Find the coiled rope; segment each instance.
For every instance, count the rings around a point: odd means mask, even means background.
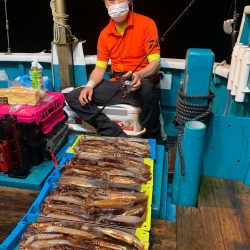
[[[62,14],[60,15],[56,13],[55,0],[51,0],[50,3],[50,5],[52,13],[54,24],[54,37],[53,42],[58,43],[60,40],[60,32],[59,28],[62,27],[64,27],[69,33],[70,38],[71,36],[72,41],[78,42],[77,41],[79,40],[72,34],[71,29],[72,28],[68,25],[62,24],[61,19],[64,23],[65,22],[68,20],[69,15],[65,14]]]
[[[200,121],[206,123],[212,112],[212,100],[214,96],[215,95],[210,92],[208,96],[199,96],[187,95],[183,93],[183,88],[181,85],[178,90],[178,95],[176,107],[176,116],[174,122],[175,126],[178,130],[177,144],[177,148],[179,155],[181,167],[181,175],[185,176],[185,165],[183,152],[181,144],[181,139],[184,132],[184,127],[186,122],[194,120],[196,121]],[[207,100],[205,99],[209,100],[207,105],[194,104],[186,101],[186,99]]]

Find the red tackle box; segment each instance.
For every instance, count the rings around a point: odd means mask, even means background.
[[[0,105],[0,118],[1,118],[8,114],[12,117],[15,116],[17,117],[17,123],[32,124],[38,125],[41,129],[42,133],[46,135],[61,121],[67,117],[63,109],[65,103],[64,94],[57,92],[47,92],[46,96],[40,104],[35,106],[29,105]]]
[[[1,163],[0,170],[4,172],[6,172],[12,168],[17,168],[21,166],[23,162],[23,154],[21,144],[21,140],[20,131],[17,122],[17,118],[15,115],[11,118],[8,114],[1,118],[0,119],[0,136],[1,148],[0,152],[1,156]]]
[[[10,154],[10,150],[9,143],[8,141],[1,141],[0,144],[0,171],[4,172],[8,172],[11,169],[12,165]]]

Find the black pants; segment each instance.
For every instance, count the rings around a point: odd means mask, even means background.
[[[120,91],[118,91],[120,87],[120,83],[112,81],[104,81],[96,87],[94,89],[94,93],[92,99],[90,103],[84,106],[81,105],[78,99],[80,93],[83,88],[79,88],[74,90],[66,95],[66,100],[71,109],[81,117],[85,121],[91,124],[97,129],[97,133],[104,136],[123,136],[125,135],[123,131],[119,125],[109,119],[104,113],[100,113],[95,119],[93,119],[99,110],[97,106],[104,106],[113,94],[118,93],[110,101],[108,105],[123,104],[128,104],[138,106],[142,109],[139,115],[139,122],[142,127],[146,129],[146,138],[159,138],[161,129],[159,118],[160,114],[159,97],[159,90],[153,79],[149,78],[150,79],[144,79],[142,80],[140,89],[136,91],[130,92],[128,96],[124,100],[122,97],[123,93]]]

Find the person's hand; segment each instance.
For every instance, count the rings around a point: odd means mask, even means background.
[[[141,85],[141,81],[139,72],[134,72],[132,76],[132,80],[130,85],[130,89],[131,91],[135,91],[139,89]],[[124,76],[123,74],[123,78],[125,78],[131,74],[132,72],[133,71],[128,71]]]
[[[86,86],[81,92],[79,97],[79,101],[83,106],[89,103],[92,99],[93,91],[93,87],[89,86]]]

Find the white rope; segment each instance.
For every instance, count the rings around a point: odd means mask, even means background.
[[[76,42],[79,40],[72,34],[71,30],[71,27],[69,25],[65,25],[61,23],[61,20],[65,22],[66,21],[68,20],[69,15],[65,14],[62,14],[60,15],[56,13],[55,0],[51,0],[50,5],[52,13],[54,24],[54,38],[53,42],[57,43],[58,42],[60,41],[60,32],[59,28],[62,27],[64,27],[69,33],[69,34],[74,42]]]
[[[213,71],[213,83],[216,84],[215,82],[216,76],[216,70],[218,66],[225,66],[227,64],[226,60],[223,60],[222,62],[214,64]]]

